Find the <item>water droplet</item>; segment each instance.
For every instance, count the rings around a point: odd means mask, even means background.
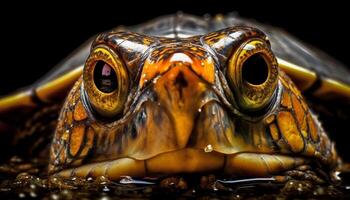
[[[107,192],[111,190],[106,186],[104,186],[102,190],[102,191]]]
[[[92,181],[94,179],[92,177],[88,177],[87,180],[88,181]]]
[[[129,184],[133,183],[133,179],[129,176],[124,176],[120,181],[121,184]]]
[[[158,80],[160,77],[161,76],[156,76],[158,77],[154,78],[152,82],[154,83],[152,84],[156,84]]]
[[[74,181],[78,178],[74,177],[70,179],[72,180],[73,181]]]
[[[37,196],[37,195],[33,190],[32,192],[31,190],[30,195],[32,198],[36,198]]]
[[[104,176],[100,176],[98,179],[99,182],[100,180],[100,184],[103,185],[107,184],[108,179]]]
[[[340,182],[341,178],[340,176],[339,176],[341,172],[340,171],[336,171],[334,174],[337,181],[338,179]]]
[[[200,108],[199,107],[198,112],[201,112],[203,110]]]
[[[213,151],[213,148],[211,144],[208,144],[204,149],[205,152],[208,153]]]
[[[346,186],[346,190],[350,190],[350,186]]]
[[[104,196],[99,199],[101,200],[107,200],[111,199],[107,196]]]
[[[68,140],[70,131],[68,128],[66,131],[65,129],[65,131],[61,138],[63,139],[61,140]]]
[[[18,194],[19,198],[25,198],[25,194],[24,193],[20,193]]]
[[[51,197],[51,199],[56,200],[60,199],[58,198],[60,197],[56,194],[52,194]]]
[[[37,188],[36,187],[36,185],[32,184],[30,184],[30,188],[33,189]]]

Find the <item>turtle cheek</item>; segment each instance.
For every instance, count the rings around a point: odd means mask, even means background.
[[[87,111],[83,105],[80,94],[81,90],[81,79],[79,79],[72,89],[67,97],[66,101],[63,106],[59,117],[58,122],[53,140],[51,144],[50,165],[50,173],[58,170],[63,167],[64,168],[69,165],[73,166],[77,166],[81,164],[81,158],[85,157],[88,153],[92,147],[92,143],[94,134],[93,128],[89,127],[90,122]]]

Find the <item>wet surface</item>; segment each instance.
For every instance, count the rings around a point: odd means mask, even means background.
[[[63,199],[152,199],[156,198],[161,199],[350,199],[350,170],[340,174],[344,181],[341,185],[328,184],[315,184],[311,181],[299,180],[292,180],[282,183],[277,183],[270,177],[263,179],[231,179],[218,175],[178,175],[169,177],[137,179],[137,180],[126,177],[119,181],[109,181],[106,177],[90,178],[82,179],[75,177],[68,180],[47,176],[48,154],[49,145],[52,138],[52,132],[56,126],[55,122],[60,106],[50,107],[52,115],[43,115],[37,114],[31,118],[32,122],[19,130],[29,130],[11,142],[11,136],[6,139],[5,135],[1,135],[0,146],[1,153],[0,162],[0,199],[50,199],[54,200]],[[333,113],[339,113],[339,117],[332,115],[326,118],[321,115],[323,123],[330,137],[336,141],[338,152],[345,161],[349,161],[348,146],[348,140],[341,137],[345,135],[343,130],[347,130],[349,119],[349,111],[341,106],[326,112]],[[0,128],[10,135],[11,129],[0,123]],[[208,152],[213,151],[213,147],[209,144],[203,151]],[[41,131],[37,132],[31,127],[39,127]]]
[[[47,177],[46,172],[46,161],[37,159],[27,162],[18,157],[12,157],[8,162],[0,165],[0,199],[52,199],[52,200],[65,199],[142,199],[164,198],[171,199],[350,199],[350,185],[345,182],[341,185],[332,185],[328,184],[316,185],[309,181],[297,180],[290,180],[284,183],[276,183],[273,178],[226,179],[217,175],[179,175],[168,177],[156,178],[134,179],[130,177],[124,177],[119,181],[109,181],[106,177],[90,178],[83,179],[76,177],[66,180],[61,179],[57,177]],[[340,174],[345,180],[349,180],[349,173]]]

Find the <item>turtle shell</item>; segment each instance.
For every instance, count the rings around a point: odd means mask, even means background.
[[[233,26],[248,26],[255,27],[261,30],[268,36],[271,43],[271,47],[277,58],[280,68],[288,74],[300,90],[320,99],[349,101],[350,97],[350,72],[346,67],[323,52],[309,45],[304,43],[281,29],[242,18],[234,14],[228,14],[227,16],[219,15],[213,18],[209,17],[200,17],[179,13],[179,14],[160,17],[143,24],[129,27],[117,27],[114,31],[130,31],[147,35],[171,38],[184,38],[196,35],[201,35],[228,27]],[[17,109],[28,108],[34,108],[43,103],[61,101],[82,73],[84,63],[89,54],[92,41],[94,37],[92,37],[51,70],[48,74],[33,84],[12,94],[0,98],[0,113],[7,113]]]

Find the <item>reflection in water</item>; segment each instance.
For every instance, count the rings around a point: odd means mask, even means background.
[[[126,198],[130,199],[175,198],[201,198],[242,199],[250,198],[267,199],[292,199],[296,198],[309,199],[350,198],[350,185],[345,182],[342,186],[326,185],[315,185],[308,181],[296,180],[291,180],[284,183],[276,183],[274,177],[264,178],[244,178],[240,179],[223,177],[219,175],[203,175],[199,174],[185,175],[176,175],[169,177],[163,177],[157,178],[151,177],[147,177],[143,179],[137,179],[127,176],[118,181],[111,181],[103,176],[94,179],[90,177],[84,178],[74,177],[68,180],[64,180],[57,177],[47,177],[46,172],[46,160],[33,160],[30,162],[26,162],[17,157],[13,157],[8,163],[0,165],[0,199],[19,199],[28,198],[51,199],[115,199]],[[340,174],[338,175],[348,181],[349,173]]]

